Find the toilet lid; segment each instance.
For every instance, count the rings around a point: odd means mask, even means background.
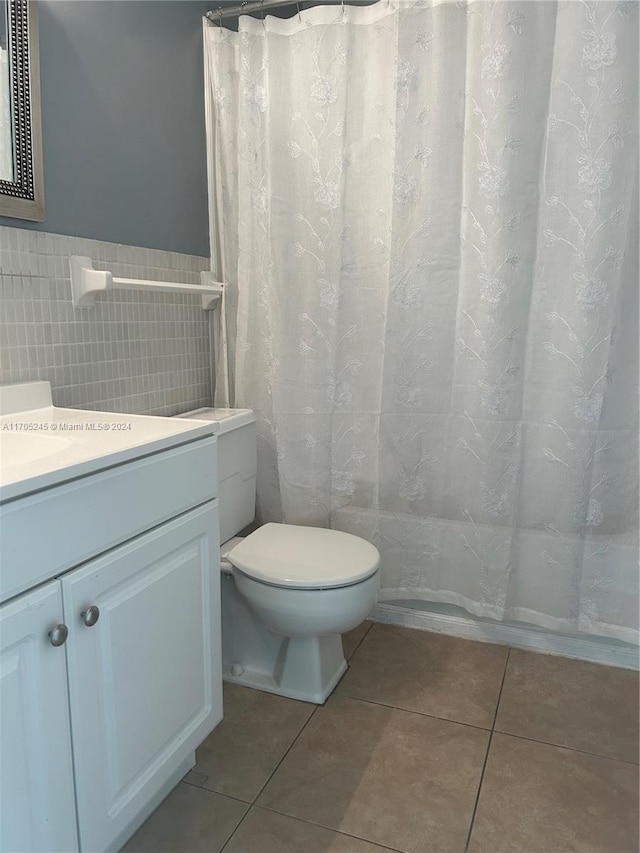
[[[238,569],[254,579],[277,586],[314,589],[346,586],[363,580],[374,574],[380,564],[380,555],[375,546],[358,536],[330,529],[272,523],[268,523],[246,537],[227,554],[227,559]]]

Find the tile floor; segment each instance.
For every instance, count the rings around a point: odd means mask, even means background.
[[[326,704],[319,707],[232,685],[225,685],[225,719],[198,750],[196,766],[126,845],[125,853],[220,853],[462,853],[466,850],[476,853],[638,853],[638,673],[625,670],[385,625],[366,623],[345,637],[345,652],[351,666]]]

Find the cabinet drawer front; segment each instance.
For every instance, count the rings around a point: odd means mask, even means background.
[[[70,631],[67,651],[80,848],[95,853],[107,849],[222,718],[222,698],[217,501],[213,501],[128,543],[68,574],[62,581],[65,616]],[[98,620],[88,628],[80,614],[91,606],[99,608]]]
[[[215,436],[109,469],[3,505],[0,509],[0,602],[67,570],[177,515],[217,496],[217,457]]]

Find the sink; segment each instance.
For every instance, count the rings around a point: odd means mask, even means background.
[[[3,469],[32,462],[57,453],[65,449],[71,445],[71,440],[62,437],[46,436],[38,433],[12,432],[0,432],[0,459]]]

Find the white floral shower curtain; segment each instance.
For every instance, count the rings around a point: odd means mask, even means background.
[[[637,154],[638,3],[603,2],[382,2],[366,8],[320,6],[287,20],[241,18],[238,34],[214,26],[205,30],[210,155],[216,183],[216,239],[227,288],[228,373],[233,405],[254,407],[259,417],[259,512],[262,519],[331,526],[374,540],[382,554],[381,601],[416,599],[459,604],[478,616],[531,622],[553,630],[598,634],[636,643],[638,636],[638,361]]]

